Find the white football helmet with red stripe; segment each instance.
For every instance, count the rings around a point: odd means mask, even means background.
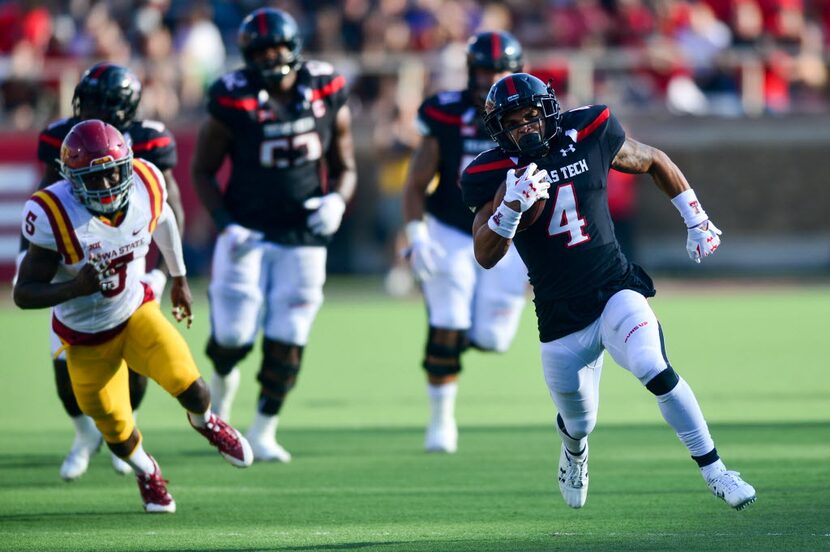
[[[83,205],[93,212],[104,214],[115,213],[126,205],[132,190],[133,178],[132,152],[123,136],[115,127],[99,120],[92,119],[78,123],[69,132],[62,143],[60,161],[60,172],[71,184],[75,194]]]

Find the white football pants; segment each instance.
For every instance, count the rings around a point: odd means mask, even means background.
[[[551,396],[570,435],[578,440],[590,434],[596,424],[599,396],[599,385],[603,362],[603,352],[606,348],[615,362],[633,374],[644,385],[668,366],[662,349],[658,322],[645,297],[633,290],[622,290],[611,297],[599,318],[585,328],[556,340],[541,344],[542,365],[545,379]]]
[[[217,240],[212,263],[212,274],[209,293],[212,331],[217,343],[224,347],[237,347],[252,344],[260,327],[264,329],[265,335],[268,339],[301,346],[306,345],[312,324],[323,301],[327,249],[322,246],[288,246],[265,242],[259,243],[242,256],[236,257],[231,252],[232,238],[221,234]]]
[[[501,352],[507,351],[518,328],[521,312],[525,303],[528,284],[527,269],[513,246],[506,255],[493,269],[485,270],[475,261],[472,237],[427,215],[426,220],[430,239],[441,246],[446,253],[445,257],[435,257],[436,272],[422,287],[427,306],[430,326],[444,329],[467,330],[469,339],[480,347]]]

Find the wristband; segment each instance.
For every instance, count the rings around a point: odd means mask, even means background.
[[[697,198],[694,191],[690,188],[674,197],[671,201],[680,213],[685,223],[688,228],[693,228],[706,221],[708,217]]]
[[[497,234],[507,239],[511,239],[515,236],[519,223],[521,217],[521,213],[512,209],[502,202],[491,217],[488,220],[488,227]]]

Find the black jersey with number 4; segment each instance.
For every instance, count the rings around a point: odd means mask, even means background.
[[[291,101],[278,106],[244,69],[225,74],[212,85],[209,92],[208,112],[231,130],[233,142],[230,153],[231,173],[224,195],[224,204],[234,221],[246,227],[263,232],[266,240],[287,245],[324,245],[330,239],[312,234],[307,227],[308,212],[302,205],[306,199],[328,193],[325,159],[335,135],[336,112],[346,103],[346,83],[344,77],[336,73],[330,64],[318,61],[304,61],[297,71],[297,81]]]
[[[639,267],[630,263],[623,254],[616,239],[608,205],[607,178],[612,162],[625,140],[625,133],[618,121],[603,104],[568,111],[562,115],[560,136],[551,144],[549,155],[533,161],[550,175],[550,195],[540,216],[532,226],[516,234],[513,241],[528,270],[530,281],[533,287],[541,342],[547,342],[586,327],[598,317],[610,296],[622,289],[633,289],[647,296],[654,296],[653,284],[647,274]],[[510,168],[527,166],[531,160],[520,157],[510,157],[499,149],[492,149],[477,157],[464,171],[461,181],[465,204],[476,210],[491,200]]]
[[[151,120],[135,120],[130,123],[126,130],[122,132],[128,144],[132,149],[134,156],[149,161],[162,171],[174,168],[178,160],[175,140],[173,136],[163,123]],[[60,150],[62,142],[71,129],[83,119],[72,117],[55,121],[39,134],[37,155],[39,160],[49,165],[56,164],[60,157]]]
[[[472,213],[464,207],[460,188],[459,177],[461,172],[478,154],[493,147],[494,143],[485,129],[479,111],[465,91],[449,91],[440,93],[425,100],[419,108],[417,123],[420,132],[425,136],[432,136],[437,140],[439,149],[438,186],[426,199],[426,211],[440,221],[470,235],[473,219]]]

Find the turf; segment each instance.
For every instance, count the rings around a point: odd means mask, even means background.
[[[71,485],[58,480],[57,469],[72,437],[56,396],[45,350],[48,313],[15,311],[7,302],[0,305],[4,376],[0,394],[0,550],[283,550],[470,551],[505,550],[830,550],[830,371],[822,346],[829,337],[830,288],[729,289],[673,286],[652,301],[665,330],[671,363],[689,381],[703,406],[722,457],[756,486],[760,500],[745,512],[734,512],[710,494],[685,451],[662,420],[651,396],[628,374],[607,360],[603,378],[598,428],[591,437],[591,488],[587,507],[574,512],[563,504],[554,477],[559,442],[552,424],[555,412],[542,380],[532,310],[527,311],[514,347],[505,355],[466,354],[458,404],[461,448],[455,456],[426,455],[421,449],[427,410],[419,363],[426,324],[422,303],[348,292],[335,286],[317,321],[298,386],[281,417],[280,441],[294,454],[294,463],[237,470],[225,464],[187,425],[179,406],[154,385],[138,415],[147,448],[160,462],[180,510],[173,516],[144,515],[134,481],[112,473],[106,453],[95,456],[86,476]],[[243,384],[232,420],[245,428],[253,411],[257,354],[244,363]],[[205,305],[199,302],[195,327],[186,333],[201,366],[209,373],[202,351],[208,331]]]

